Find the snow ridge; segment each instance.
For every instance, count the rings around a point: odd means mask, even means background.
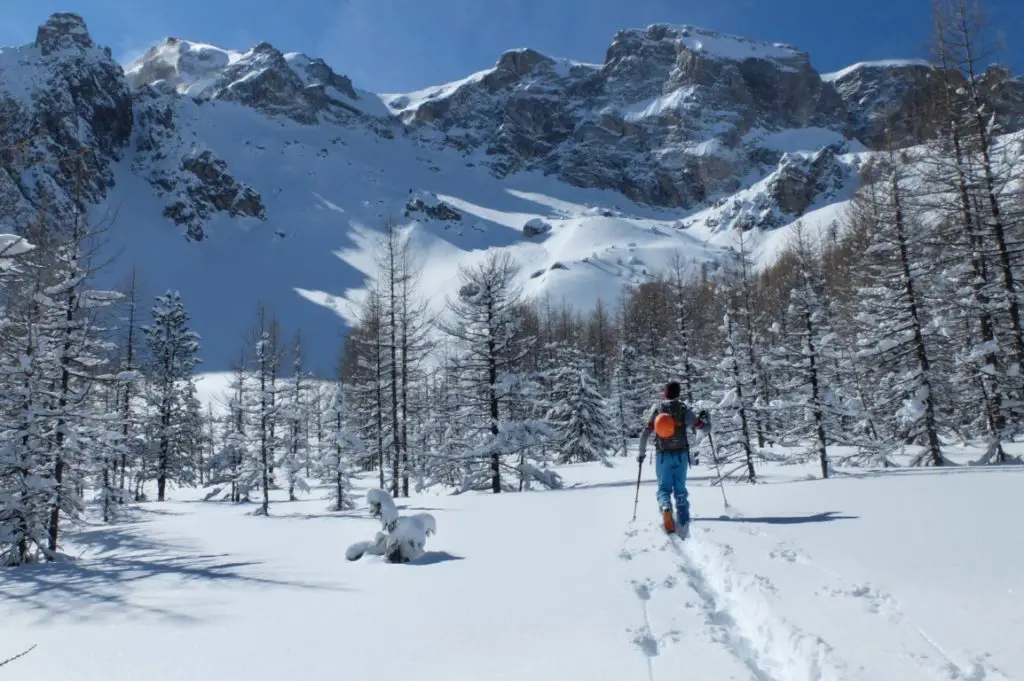
[[[826,82],[834,82],[845,78],[862,69],[902,69],[916,67],[931,67],[928,61],[920,59],[889,59],[887,60],[879,60],[859,62],[834,72],[821,74],[821,79]]]

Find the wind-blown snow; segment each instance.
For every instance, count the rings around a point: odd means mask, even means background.
[[[324,488],[314,488],[309,498],[285,504],[286,491],[275,491],[269,518],[252,517],[245,506],[200,501],[209,490],[172,490],[170,502],[145,504],[123,524],[88,525],[69,532],[65,547],[75,562],[4,570],[0,601],[0,659],[38,646],[3,672],[34,681],[101,678],[110,681],[209,679],[277,680],[300,676],[307,681],[380,678],[383,660],[389,677],[428,681],[505,678],[556,681],[599,679],[713,679],[815,681],[1003,681],[1024,678],[1024,652],[1018,642],[1024,623],[1024,596],[1019,577],[1024,540],[1011,526],[1024,510],[1019,466],[896,471],[842,470],[831,481],[812,480],[813,467],[763,465],[758,485],[727,485],[728,509],[706,463],[691,470],[692,537],[684,543],[665,536],[658,526],[653,465],[642,466],[637,521],[631,522],[638,468],[633,459],[616,459],[610,469],[600,464],[562,467],[566,490],[517,494],[414,495],[397,503],[410,517],[428,511],[442,531],[431,537],[424,554],[407,565],[394,565],[375,555],[348,563],[344,549],[380,529],[363,499],[373,475],[356,485],[358,511],[327,513]],[[167,651],[189,651],[168,663]]]
[[[478,82],[491,73],[495,71],[494,66],[474,73],[462,79],[436,86],[432,86],[415,91],[404,93],[381,94],[380,98],[389,108],[395,114],[414,111],[427,101],[449,97],[467,84]]]
[[[861,69],[867,69],[904,68],[916,66],[930,66],[929,61],[918,59],[892,59],[888,60],[881,60],[858,62],[835,72],[821,74],[821,79],[826,82],[832,82],[844,78]]]
[[[571,71],[575,68],[580,68],[592,70],[599,70],[602,65],[573,60],[565,58],[554,58],[554,69],[557,75],[564,78],[569,76]]]
[[[236,63],[245,57],[246,53],[221,48],[203,43],[177,39],[171,39],[153,47],[125,69],[125,76],[129,86],[134,89],[145,71],[161,73],[162,80],[182,94],[198,96],[211,87],[218,83],[224,69]]]
[[[678,42],[687,49],[711,58],[738,61],[757,59],[785,61],[796,59],[805,59],[805,54],[792,46],[781,43],[771,43],[720,33],[703,28],[685,25],[671,27],[680,35]]]

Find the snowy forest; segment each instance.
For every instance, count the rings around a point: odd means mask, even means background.
[[[209,500],[252,505],[254,515],[270,514],[270,490],[281,489],[296,499],[318,484],[330,487],[332,511],[352,508],[351,478],[369,471],[397,499],[418,490],[514,492],[562,485],[554,466],[625,456],[666,380],[680,380],[686,404],[710,410],[720,476],[738,482],[757,482],[759,461],[815,460],[825,478],[838,466],[896,466],[896,454],[907,454],[912,465],[951,466],[943,451],[948,442],[984,443],[983,464],[1014,463],[1001,446],[1018,435],[1024,415],[1024,334],[1020,309],[1024,200],[1020,178],[1024,143],[1017,135],[1000,136],[1000,118],[989,105],[979,75],[989,62],[971,17],[948,16],[937,21],[934,96],[915,113],[922,145],[864,155],[861,186],[842,217],[822,233],[797,223],[781,256],[768,268],[757,268],[741,231],[730,263],[691,262],[680,254],[671,268],[583,312],[551,299],[527,299],[516,284],[520,269],[505,251],[490,251],[461,272],[458,295],[441,303],[425,296],[418,257],[397,222],[383,228],[376,255],[378,269],[359,317],[342,342],[334,376],[317,376],[304,367],[302,332],[280,328],[273,311],[257,305],[221,411],[200,402],[195,384],[202,365],[202,339],[189,327],[188,302],[171,290],[143,301],[133,276],[118,290],[94,290],[95,248],[103,229],[80,221],[59,234],[41,229],[3,237],[0,267],[0,563],[8,565],[60,559],[61,530],[93,504],[105,522],[136,501],[168,499],[177,485],[210,487]]]

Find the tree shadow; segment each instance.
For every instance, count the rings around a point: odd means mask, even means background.
[[[464,557],[452,554],[442,551],[428,551],[418,558],[405,564],[408,565],[416,565],[421,566],[438,564],[444,562],[464,560]]]
[[[751,523],[756,524],[783,525],[809,524],[835,521],[840,520],[859,519],[859,516],[841,515],[837,512],[833,511],[803,516],[775,516],[753,517],[729,517],[725,516],[713,517],[695,517],[694,522],[701,522]]]
[[[367,519],[376,520],[368,516],[364,511],[358,510],[332,511],[325,510],[321,513],[288,513],[278,514],[274,513],[272,506],[270,515],[266,516],[260,516],[261,519],[272,520],[327,520],[350,519],[363,520]]]
[[[176,603],[174,592],[187,583],[198,583],[241,586],[272,586],[306,590],[347,591],[351,590],[337,585],[280,580],[258,575],[259,561],[233,559],[227,554],[202,554],[193,548],[155,541],[140,535],[138,525],[126,528],[98,527],[74,532],[69,541],[88,558],[69,557],[65,561],[4,568],[2,574],[4,587],[0,592],[0,606],[9,603],[39,612],[39,623],[50,623],[61,618],[72,622],[93,623],[105,617],[121,620],[151,617],[181,624],[197,624],[205,621],[187,612],[190,606],[186,602],[174,608],[153,604],[154,596],[168,603]]]
[[[635,477],[632,479],[594,483],[580,482],[567,485],[561,489],[545,490],[552,492],[585,490],[611,488],[637,487],[637,481]],[[714,475],[692,474],[688,476],[688,485],[698,482],[718,481],[718,477]],[[640,481],[640,487],[650,487],[658,485],[657,480],[646,479]]]

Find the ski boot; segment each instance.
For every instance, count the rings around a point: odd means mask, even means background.
[[[663,523],[666,533],[671,534],[675,532],[675,522],[673,517],[672,508],[667,508],[662,510],[663,514]]]
[[[686,540],[689,536],[690,524],[690,520],[679,519],[676,524],[676,533],[680,538]]]

